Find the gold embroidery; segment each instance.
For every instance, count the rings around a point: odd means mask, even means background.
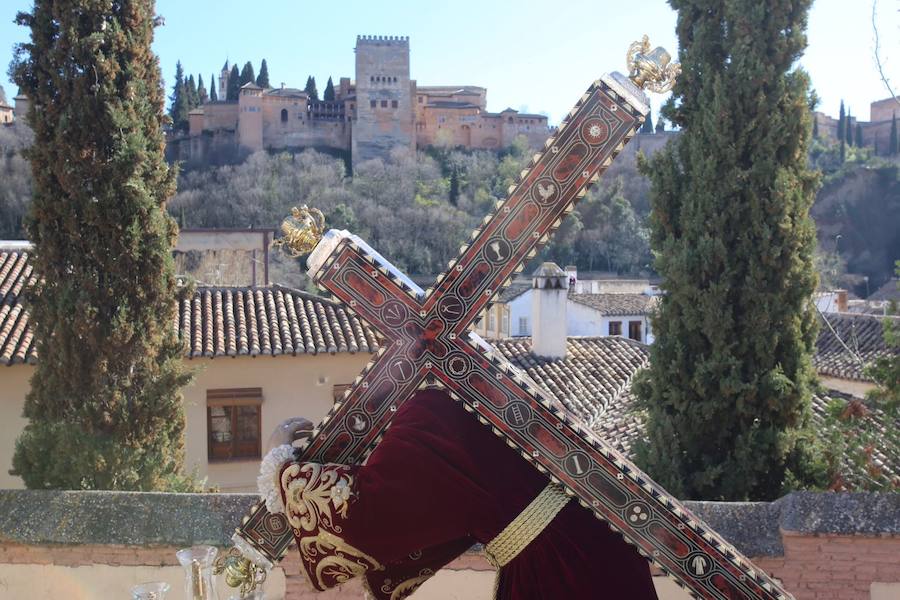
[[[384,594],[390,593],[390,600],[401,600],[409,596],[414,592],[426,581],[434,575],[433,569],[422,569],[417,577],[410,578],[399,583],[392,591],[391,580],[387,579],[381,589]]]
[[[281,484],[285,491],[286,506],[285,515],[293,528],[310,532],[322,526],[341,534],[342,528],[334,522],[334,514],[346,519],[349,502],[353,494],[352,490],[353,478],[344,471],[346,466],[313,463],[291,464],[281,474]]]
[[[315,577],[313,583],[320,591],[345,582],[350,579],[362,575],[369,570],[381,571],[385,568],[374,558],[348,544],[340,538],[326,531],[321,531],[319,535],[301,538],[299,546],[302,558],[308,565],[315,565],[314,570],[306,569],[310,575]]]

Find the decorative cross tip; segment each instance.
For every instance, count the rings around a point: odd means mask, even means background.
[[[651,51],[648,35],[644,35],[641,41],[632,43],[629,47],[626,56],[626,65],[629,71],[629,77],[639,88],[646,89],[656,93],[663,93],[672,89],[678,76],[681,72],[681,63],[671,62],[671,55],[663,47],[657,47]]]
[[[216,561],[214,567],[214,574],[218,575],[224,573],[226,582],[229,587],[238,588],[242,598],[257,589],[266,580],[267,572],[243,556],[238,548],[232,547],[229,552],[220,556]]]
[[[286,253],[295,258],[309,253],[313,250],[322,238],[325,228],[325,219],[323,214],[320,210],[303,205],[291,208],[291,216],[285,219],[281,224],[282,237],[273,241],[273,246],[278,247]]]

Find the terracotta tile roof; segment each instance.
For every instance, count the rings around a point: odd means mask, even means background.
[[[618,395],[593,425],[593,431],[627,456],[633,457],[633,445],[644,433],[644,418],[637,406],[637,398],[629,388],[625,393]],[[833,428],[828,424],[829,405],[835,402],[844,405],[852,398],[833,390],[828,390],[826,394],[815,394],[812,399],[812,411],[813,425],[822,440],[828,442]],[[874,443],[873,447],[872,464],[882,470],[882,476],[888,480],[900,477],[900,450],[889,443]],[[847,483],[856,487],[873,480],[873,476],[860,466],[853,464],[848,455],[845,461],[843,472]],[[875,438],[885,439],[887,428],[887,418],[881,411],[874,411],[872,415]],[[895,422],[891,427],[900,427],[900,422]]]
[[[242,287],[234,288],[198,288],[191,300],[184,300],[180,306],[179,335],[185,340],[188,358],[251,355],[311,354],[345,352],[375,352],[378,348],[377,338],[372,330],[363,326],[357,317],[349,315],[340,305],[308,293],[279,286],[263,288]]]
[[[573,301],[596,310],[607,316],[648,315],[656,306],[659,300],[659,296],[650,296],[642,294],[622,293],[573,294],[569,296]]]
[[[644,434],[644,420],[631,386],[634,375],[649,363],[649,348],[645,345],[619,337],[580,338],[570,337],[567,344],[567,357],[561,360],[539,359],[530,353],[530,338],[519,338],[495,342],[495,346],[502,355],[516,366],[525,370],[532,379],[586,422],[595,433],[628,456],[632,456],[634,443]],[[830,389],[826,394],[815,395],[812,400],[813,422],[822,440],[828,440],[831,433],[828,423],[829,405],[833,402],[848,402],[850,397]],[[872,458],[873,464],[882,470],[883,477],[889,480],[900,476],[900,448],[894,448],[888,443],[876,444]],[[848,458],[843,470],[848,483],[857,486],[873,478],[865,469],[851,463]],[[888,428],[887,419],[881,412],[875,411],[873,415],[877,437],[884,436]],[[890,427],[900,427],[899,421]]]
[[[883,335],[883,324],[885,319],[900,319],[896,317],[884,317],[866,314],[848,313],[820,313],[820,331],[817,339],[813,361],[819,374],[851,380],[870,381],[864,372],[866,366],[879,357],[899,352],[885,345]]]
[[[10,365],[28,362],[33,363],[36,359],[33,329],[29,321],[29,315],[22,302],[21,296],[23,289],[33,281],[32,267],[29,263],[29,247],[20,245],[16,248],[0,246],[0,363]]]
[[[519,338],[496,341],[495,346],[502,356],[520,368],[589,425],[593,425],[616,401],[629,388],[632,376],[649,361],[649,350],[647,346],[634,341],[618,337],[569,337],[567,344],[567,357],[555,360],[537,357],[531,354],[531,338]]]
[[[501,303],[508,303],[520,296],[527,291],[532,288],[532,284],[530,283],[514,283],[503,289],[498,296],[496,302]]]
[[[900,279],[896,278],[890,279],[869,296],[866,300],[871,301],[876,301],[880,302],[893,301],[900,302]]]
[[[900,481],[900,447],[886,441],[886,433],[888,426],[895,430],[900,428],[900,419],[888,425],[888,418],[881,410],[872,409],[870,413],[873,439],[871,460],[873,466],[881,470],[881,474],[887,481],[896,480]],[[831,404],[835,403],[839,411],[846,407],[848,402],[860,402],[851,396],[830,389],[825,395],[814,395],[812,402],[813,424],[824,440],[833,432],[833,427],[829,425],[828,420]],[[843,474],[847,483],[856,488],[867,482],[878,481],[876,477],[866,469],[854,464],[849,456],[845,455],[843,462]]]
[[[280,286],[261,288],[246,287],[226,288],[198,287],[191,299],[180,303],[176,329],[185,343],[186,357],[256,356],[261,355],[374,352],[378,350],[378,340],[374,332],[337,304],[312,294]],[[15,248],[0,245],[0,363],[6,366],[37,361],[36,345],[28,313],[22,302],[21,291],[34,280],[27,245],[18,244]]]

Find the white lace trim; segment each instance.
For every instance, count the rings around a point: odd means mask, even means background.
[[[265,502],[267,510],[271,513],[284,513],[285,508],[282,502],[279,475],[285,463],[293,460],[295,449],[292,445],[280,445],[272,449],[261,462],[260,473],[257,479],[258,490],[261,497]]]

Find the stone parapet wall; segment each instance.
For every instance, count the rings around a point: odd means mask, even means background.
[[[174,551],[197,542],[226,547],[234,527],[255,498],[249,494],[182,494],[0,490],[0,581],[0,598],[51,597],[68,592],[72,598],[126,597],[128,586],[150,579],[167,580],[173,585],[172,600],[180,600],[181,573]],[[688,503],[689,507],[762,568],[782,581],[797,600],[897,600],[900,596],[900,494],[834,494],[796,493],[772,503]],[[475,548],[447,566],[415,595],[422,600],[489,599],[493,569]],[[292,550],[270,578],[267,599],[363,599],[362,586],[356,581],[325,593],[316,593],[301,574],[298,555]],[[683,600],[689,596],[661,576],[656,583],[662,600]]]

